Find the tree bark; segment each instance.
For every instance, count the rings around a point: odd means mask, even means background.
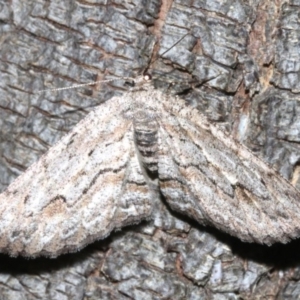
[[[199,0],[189,1],[154,0],[146,1],[72,1],[0,1],[0,84],[1,88],[0,107],[0,190],[4,190],[7,185],[37,159],[97,105],[126,90],[120,81],[88,87],[54,92],[37,93],[39,90],[64,87],[96,80],[128,76],[135,77],[147,70],[152,73],[157,87],[169,93],[177,93],[208,116],[211,121],[219,123],[235,138],[242,142],[299,188],[300,130],[300,80],[299,21],[300,1],[244,1],[240,0],[212,1]],[[203,227],[185,216],[176,214],[162,204],[160,217],[126,228],[73,254],[66,254],[56,259],[42,258],[34,259],[14,258],[0,255],[0,299],[261,299],[296,299],[300,293],[299,239],[286,245],[278,244],[271,247],[244,243],[213,228]]]

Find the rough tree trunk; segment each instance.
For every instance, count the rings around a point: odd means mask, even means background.
[[[113,77],[136,76],[148,67],[153,72],[158,88],[179,92],[191,105],[196,106],[214,122],[222,123],[225,129],[277,169],[286,178],[299,188],[300,128],[300,79],[300,45],[299,0],[281,1],[234,0],[214,1],[197,0],[191,1],[151,0],[39,1],[0,1],[0,84],[1,88],[0,105],[0,190],[4,189],[10,182],[66,133],[95,106],[124,91],[120,82],[57,92],[36,93],[40,89],[56,88]],[[64,255],[56,259],[42,258],[31,260],[0,255],[0,299],[219,299],[296,299],[300,293],[300,241],[295,241],[285,245],[264,246],[244,243],[213,228],[203,227],[184,216],[173,213],[164,207],[159,222],[149,221],[111,234],[107,239],[94,243],[77,253]],[[186,37],[166,54],[161,55],[187,33]]]

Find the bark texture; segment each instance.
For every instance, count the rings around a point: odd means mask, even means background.
[[[95,1],[19,1],[0,1],[0,131],[0,190],[4,188],[67,132],[95,106],[123,91],[123,84],[119,82],[57,92],[37,93],[40,89],[57,88],[97,80],[126,76],[134,77],[149,68],[156,80],[157,87],[171,93],[178,93],[191,105],[196,106],[214,122],[221,124],[237,139],[244,143],[299,188],[300,134],[300,51],[299,0],[281,1],[236,0],[214,1],[205,0]],[[296,299],[300,293],[300,240],[285,245],[279,244],[271,247],[244,243],[213,228],[202,227],[186,217],[166,211],[166,216],[159,221],[142,223],[111,234],[107,239],[95,243],[75,254],[64,255],[55,260],[44,258],[31,260],[0,255],[0,299],[219,299]],[[189,34],[168,52],[163,53],[185,35]]]

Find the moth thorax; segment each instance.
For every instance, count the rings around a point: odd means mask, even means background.
[[[157,164],[158,166],[158,125],[156,120],[147,118],[143,120],[139,119],[134,121],[134,133],[136,146],[139,152],[140,159],[142,164],[145,168],[149,175],[156,173],[158,169]]]

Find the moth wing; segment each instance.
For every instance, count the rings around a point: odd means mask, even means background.
[[[164,104],[165,105],[163,120],[160,125],[161,151],[158,170],[161,190],[167,201],[173,209],[186,214],[203,224],[210,224],[244,241],[271,244],[275,242],[285,242],[300,236],[300,193],[290,183],[280,176],[269,166],[253,154],[245,147],[231,138],[216,126],[208,122],[206,118],[195,109],[186,106],[184,101],[167,99]]]
[[[117,97],[96,108],[72,130],[26,171],[13,182],[0,196],[0,251],[15,255],[34,256],[45,255],[54,257],[64,252],[76,251],[92,241],[106,237],[113,229],[137,222],[151,215],[151,193],[146,183],[138,162],[134,147],[132,125],[129,119],[124,118],[122,107],[126,106],[126,99]]]

